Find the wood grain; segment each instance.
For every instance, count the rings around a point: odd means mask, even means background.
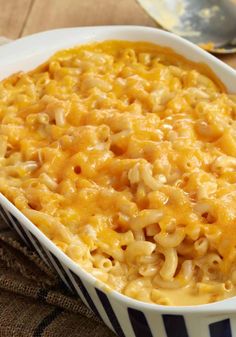
[[[19,37],[20,36],[26,20],[33,0],[0,0],[0,35],[2,35],[6,37],[14,39]]]
[[[55,28],[62,27],[86,26],[93,25],[115,25],[119,24],[156,26],[155,23],[137,3],[135,0],[66,0],[68,1],[60,0],[47,0],[49,1],[36,0],[34,4],[29,18],[23,31],[23,35],[31,34],[36,32]]]

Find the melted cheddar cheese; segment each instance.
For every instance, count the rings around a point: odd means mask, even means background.
[[[206,66],[188,61],[169,49],[143,42],[107,41],[58,52],[47,62],[34,71],[15,74],[0,83],[0,191],[66,254],[82,267],[111,288],[138,300],[165,305],[187,305],[209,303],[236,295],[236,164],[236,97],[226,93],[223,85]]]

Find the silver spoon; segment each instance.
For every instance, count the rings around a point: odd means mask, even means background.
[[[153,18],[164,28],[185,38],[213,53],[223,53],[223,54],[236,52],[236,0],[137,0],[148,13]]]

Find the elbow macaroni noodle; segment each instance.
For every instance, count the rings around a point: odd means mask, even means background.
[[[62,250],[83,268],[113,289],[138,300],[165,305],[189,305],[213,302],[236,295],[236,97],[225,93],[223,86],[205,66],[192,63],[169,50],[148,43],[117,41],[106,41],[59,52],[37,69],[28,73],[18,73],[0,82],[0,191]]]

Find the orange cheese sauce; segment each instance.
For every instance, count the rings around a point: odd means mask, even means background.
[[[235,296],[236,292],[236,234],[236,97],[227,94],[223,85],[206,65],[190,62],[170,49],[144,42],[106,41],[61,51],[52,56],[46,63],[31,72],[14,74],[0,83],[0,191],[12,202],[61,249],[83,268],[109,287],[138,300],[165,305],[189,305],[207,303]]]

